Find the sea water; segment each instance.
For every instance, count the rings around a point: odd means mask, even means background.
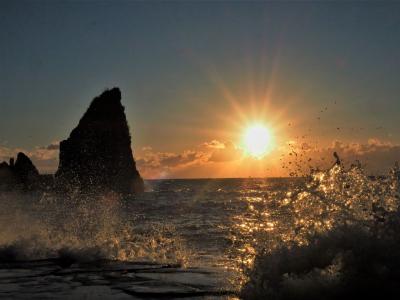
[[[361,168],[354,167],[346,171],[337,166],[325,172],[316,172],[305,178],[161,180],[146,180],[146,192],[135,197],[121,198],[113,194],[95,198],[72,195],[67,196],[2,194],[0,205],[0,298],[36,298],[84,298],[88,299],[107,298],[200,298],[263,298],[266,294],[279,300],[279,288],[265,286],[272,281],[282,282],[292,273],[296,275],[296,263],[292,261],[284,267],[278,265],[271,274],[271,259],[286,264],[281,248],[306,252],[315,235],[333,231],[344,224],[356,224],[370,228],[379,214],[397,213],[399,199],[397,179],[389,176],[376,179],[367,177]],[[325,267],[337,275],[341,270],[335,268],[337,261],[331,264],[308,266],[309,273],[319,278],[315,272]],[[291,289],[300,282],[293,279]],[[300,257],[296,252],[292,257]]]

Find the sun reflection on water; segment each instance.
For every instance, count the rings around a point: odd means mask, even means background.
[[[240,279],[242,283],[246,281],[247,270],[252,268],[256,255],[263,253],[270,253],[279,246],[284,245],[289,248],[293,245],[307,245],[313,235],[329,231],[342,224],[361,223],[367,225],[377,217],[377,207],[387,212],[398,210],[399,202],[398,183],[390,177],[373,180],[366,175],[361,167],[353,166],[347,170],[336,164],[331,170],[314,172],[307,178],[292,182],[285,187],[280,186],[272,190],[265,186],[263,198],[258,195],[249,196],[244,190],[241,199],[245,205],[243,211],[233,217],[232,240],[232,256],[236,258],[236,268],[243,275]]]

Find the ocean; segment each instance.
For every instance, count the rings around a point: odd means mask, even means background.
[[[0,298],[36,299],[120,299],[145,298],[235,299],[239,298],[262,299],[267,295],[272,299],[292,299],[281,296],[279,287],[265,288],[266,282],[285,282],[293,275],[291,285],[285,291],[299,290],[298,286],[312,273],[316,282],[321,282],[325,269],[340,277],[340,268],[335,271],[340,255],[323,256],[326,262],[311,262],[317,255],[307,260],[307,267],[299,266],[301,259],[293,262],[289,259],[311,255],[309,248],[316,236],[326,235],[343,226],[354,226],[341,231],[353,233],[355,227],[374,228],[378,214],[384,216],[397,213],[399,198],[398,179],[390,176],[372,179],[357,167],[348,170],[334,169],[313,174],[306,178],[147,180],[145,193],[132,197],[122,199],[113,194],[95,198],[70,195],[65,196],[2,194],[0,198]],[[330,249],[344,249],[323,244]],[[290,257],[290,251],[297,251]]]

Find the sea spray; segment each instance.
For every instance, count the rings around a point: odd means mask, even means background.
[[[81,262],[99,260],[144,261],[152,261],[160,263],[171,263],[183,265],[187,264],[189,256],[183,241],[175,231],[173,225],[163,224],[148,224],[144,227],[135,219],[135,213],[130,207],[130,199],[122,199],[115,194],[109,194],[105,196],[93,198],[80,196],[62,197],[51,195],[35,195],[15,193],[2,193],[0,197],[0,228],[0,260],[32,260],[54,258],[69,256],[73,260]]]
[[[202,270],[213,266],[223,278],[231,280],[233,288],[249,282],[243,290],[243,296],[264,295],[266,286],[280,296],[282,278],[289,276],[290,287],[305,287],[314,280],[303,280],[321,275],[321,282],[344,282],[340,267],[354,265],[349,256],[339,255],[333,250],[333,256],[325,254],[325,249],[346,249],[355,236],[360,236],[360,245],[364,248],[371,234],[379,236],[384,228],[392,228],[395,234],[398,227],[395,222],[398,183],[390,177],[372,179],[365,175],[363,170],[355,165],[355,169],[312,173],[308,178],[177,180],[148,181],[150,191],[134,198],[121,199],[112,194],[99,198],[71,196],[67,197],[56,197],[49,195],[42,197],[15,194],[1,195],[0,220],[1,224],[0,239],[4,261],[27,259],[50,258],[67,272],[80,267],[82,263],[90,268],[101,265],[104,260],[114,265],[114,258],[135,263],[142,260],[151,261],[157,265],[182,263],[190,266],[200,266]],[[262,260],[267,257],[276,262],[273,272],[268,271]],[[383,203],[380,205],[369,205],[364,212],[362,203],[356,204],[361,196],[368,203]],[[272,287],[257,279],[263,277],[278,283]],[[387,245],[388,258],[393,248],[384,240],[378,245]],[[293,249],[299,249],[292,261],[287,254]],[[330,211],[327,215],[321,211],[331,200]],[[303,279],[301,270],[315,270]],[[28,267],[32,262],[16,263]],[[325,241],[320,249],[317,240]],[[329,263],[322,266],[313,260]],[[213,287],[223,286],[218,280]],[[336,237],[341,235],[343,247]],[[316,243],[310,251],[303,250]],[[331,231],[333,236],[322,239]],[[350,251],[361,258],[360,252]],[[127,278],[115,281],[121,284]],[[304,264],[294,268],[296,262]],[[348,199],[350,204],[342,206]],[[383,218],[391,222],[380,222]],[[331,220],[327,224],[320,220]],[[354,200],[351,194],[358,195]],[[166,281],[173,277],[165,276]],[[306,199],[313,199],[309,204]],[[316,252],[319,256],[309,254]],[[366,184],[357,185],[360,181]]]
[[[400,279],[400,235],[398,231],[400,224],[398,170],[394,169],[388,176],[373,178],[367,176],[359,164],[352,165],[347,171],[338,164],[326,171],[318,171],[311,173],[305,184],[287,192],[285,196],[269,203],[274,203],[273,211],[263,211],[258,214],[267,213],[269,223],[274,224],[275,229],[258,240],[254,247],[257,254],[245,270],[248,279],[241,292],[243,299],[336,299],[340,297],[370,297],[391,296],[400,293],[397,283]]]

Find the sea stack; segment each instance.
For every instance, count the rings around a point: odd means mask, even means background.
[[[39,189],[40,180],[40,176],[38,171],[28,156],[21,152],[18,152],[16,160],[14,164],[14,158],[10,158],[9,165],[5,162],[0,164],[0,191],[8,190],[9,191],[33,191]]]
[[[59,167],[55,175],[57,186],[62,188],[78,190],[84,193],[101,193],[111,191],[122,194],[141,193],[144,189],[143,181],[136,167],[131,148],[131,138],[127,121],[121,101],[121,92],[117,87],[104,92],[93,100],[88,109],[79,122],[78,126],[73,129],[68,139],[60,142]]]
[[[10,158],[10,167],[13,168],[18,177],[25,188],[29,190],[34,190],[37,188],[39,180],[39,173],[37,169],[32,162],[29,157],[21,152],[17,154],[17,158],[14,165],[14,160]]]

